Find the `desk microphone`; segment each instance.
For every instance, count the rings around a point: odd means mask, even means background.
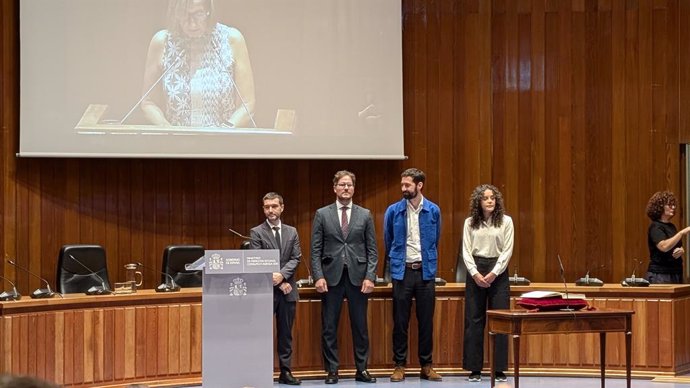
[[[250,237],[244,235],[236,231],[231,228],[228,228],[228,230],[237,236],[243,239],[252,241],[255,240]]]
[[[635,272],[636,272],[640,263],[642,263],[642,260],[633,259],[636,264],[632,272],[631,277],[626,278],[621,281],[621,285],[625,287],[649,287],[650,284],[649,281],[643,278],[639,278],[635,276]]]
[[[169,274],[165,272],[159,271],[149,267],[140,262],[135,262],[135,264],[150,271],[156,272],[163,275],[167,277],[165,278],[170,280],[170,283],[166,282],[162,283],[154,289],[157,292],[180,292],[180,286],[176,284],[173,277]]]
[[[310,268],[310,264],[305,261],[305,265],[307,269],[308,273],[308,278],[306,279],[301,279],[295,282],[298,288],[307,287],[313,287],[314,285],[314,281],[311,272]],[[377,278],[377,282],[378,280],[380,278]]]
[[[560,254],[557,254],[557,258],[559,263],[560,271],[560,275],[564,285],[565,289],[565,297],[566,301],[569,301],[569,298],[567,284],[565,277],[564,271],[564,267],[562,261],[560,257]],[[560,310],[564,311],[574,311],[573,309],[568,306],[564,308]]]
[[[531,283],[531,281],[525,277],[522,277],[518,275],[518,268],[516,265],[514,275],[515,276],[509,277],[509,281],[511,285],[522,286],[529,286]]]
[[[240,249],[250,249],[251,247],[251,243],[258,243],[259,246],[261,246],[261,240],[246,236],[228,227],[228,230],[237,236],[245,240],[242,244]]]
[[[590,270],[588,269],[585,276],[578,279],[575,283],[578,286],[595,286],[600,287],[604,285],[604,282],[599,279],[595,277],[591,277],[589,276],[590,272]],[[605,264],[595,268],[599,270],[606,268]]]
[[[55,295],[59,295],[63,298],[62,294],[55,292],[51,289],[49,284],[47,280],[21,266],[20,266],[13,261],[8,259],[7,262],[17,268],[39,279],[47,285],[45,289],[38,288],[29,296],[34,299],[47,298],[51,298],[55,296]]]
[[[0,295],[0,301],[4,301],[13,300],[15,301],[20,299],[21,298],[21,294],[19,294],[14,283],[7,278],[0,276],[1,279],[3,279],[8,282],[12,285],[13,289],[12,293],[7,293],[9,292],[3,291]]]
[[[88,267],[76,258],[71,254],[67,255],[74,261],[88,271],[90,272],[85,275],[92,275],[96,277],[101,283],[101,287],[95,286],[90,287],[85,293],[87,295],[108,295],[113,292],[109,289],[104,280],[97,272]]]

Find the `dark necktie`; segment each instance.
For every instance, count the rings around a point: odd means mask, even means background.
[[[347,238],[349,231],[349,227],[347,215],[347,210],[350,208],[346,206],[342,207],[341,226],[343,237]]]
[[[279,250],[282,246],[281,242],[280,229],[280,228],[276,226],[272,227],[272,228],[274,232],[274,236]]]

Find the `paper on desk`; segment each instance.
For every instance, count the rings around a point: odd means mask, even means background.
[[[565,298],[566,294],[561,292],[553,291],[540,291],[532,291],[522,294],[520,298],[530,298],[534,299],[547,298],[558,297]],[[570,299],[584,299],[586,298],[585,294],[577,293],[568,293],[567,298]]]

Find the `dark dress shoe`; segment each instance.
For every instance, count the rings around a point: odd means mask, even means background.
[[[281,373],[278,379],[279,384],[296,385],[300,385],[302,381],[292,375],[290,371],[286,371]]]
[[[371,375],[367,370],[363,370],[365,371],[357,371],[355,378],[356,381],[368,383],[374,383],[376,382],[376,378]]]
[[[337,372],[329,372],[325,380],[325,384],[337,384],[338,382],[338,376]]]

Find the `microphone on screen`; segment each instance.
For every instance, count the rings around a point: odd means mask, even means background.
[[[163,79],[169,72],[179,67],[185,51],[183,48],[177,55],[173,64],[168,67],[159,77],[144,93],[140,98],[117,124],[122,125],[133,113],[136,109],[151,93],[155,88]]]

